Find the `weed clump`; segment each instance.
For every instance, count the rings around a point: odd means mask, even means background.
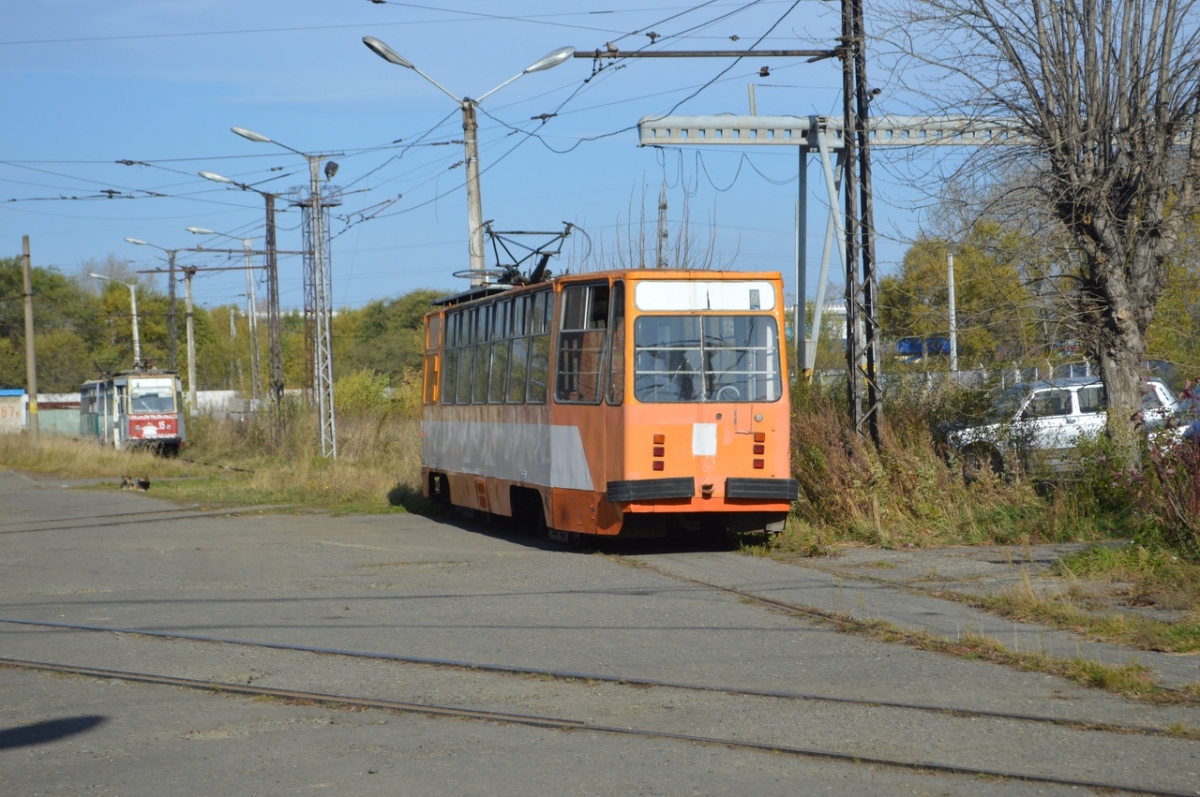
[[[799,497],[778,547],[819,556],[838,543],[858,543],[890,548],[962,544],[1024,544],[1125,539],[1153,550],[1162,549],[1189,560],[1200,560],[1200,446],[1169,429],[1149,434],[1141,471],[1124,469],[1105,436],[1081,441],[1068,474],[1045,475],[1035,466],[1011,469],[1003,475],[974,472],[965,480],[962,461],[944,440],[955,424],[976,422],[981,411],[977,391],[924,385],[893,390],[884,409],[880,444],[877,448],[857,433],[849,423],[844,391],[799,383],[793,391],[792,438],[792,472],[799,485]]]
[[[854,542],[892,548],[987,542],[1012,544],[1043,536],[1039,522],[1045,518],[1045,508],[1029,485],[991,477],[965,483],[959,462],[937,440],[928,407],[915,404],[890,406],[885,414],[879,449],[860,437],[846,419],[845,404],[834,392],[798,384],[792,422],[792,469],[799,486],[799,498],[781,544],[791,550],[820,553],[836,542]]]

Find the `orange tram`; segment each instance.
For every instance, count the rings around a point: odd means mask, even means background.
[[[426,317],[421,435],[423,492],[427,497],[468,509],[527,520],[562,542],[584,535],[659,536],[672,532],[780,532],[798,487],[789,470],[789,405],[780,274],[657,269],[581,273],[520,285],[486,284],[436,303]]]

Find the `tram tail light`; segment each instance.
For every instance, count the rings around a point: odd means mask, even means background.
[[[665,434],[653,434],[653,445],[652,454],[653,458],[652,467],[654,471],[664,471],[665,465],[663,458],[665,455]]]
[[[756,455],[763,455],[765,452],[765,445],[761,444],[755,444],[753,447],[753,453]]]
[[[763,459],[753,459],[753,469],[762,469],[765,467],[765,463]]]

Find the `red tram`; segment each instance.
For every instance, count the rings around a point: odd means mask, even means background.
[[[185,439],[185,425],[180,378],[176,373],[150,368],[121,372],[105,379],[87,381],[80,387],[80,436],[122,449],[141,447],[152,448],[164,454],[177,454]]]

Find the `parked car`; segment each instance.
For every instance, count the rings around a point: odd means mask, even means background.
[[[1002,392],[994,404],[988,423],[959,430],[948,436],[949,444],[961,453],[967,475],[986,469],[998,474],[1012,471],[1017,465],[1052,472],[1061,472],[1075,468],[1074,451],[1082,440],[1095,437],[1105,429],[1107,421],[1107,404],[1104,386],[1098,377],[1075,377],[1019,384]],[[1142,404],[1142,423],[1147,428],[1161,427],[1176,416],[1180,407],[1173,393],[1161,379],[1153,378],[1146,381]]]
[[[1200,396],[1196,396],[1196,387],[1190,387],[1185,392],[1179,402],[1179,410],[1177,414],[1180,434],[1183,439],[1195,442],[1200,442]]]

